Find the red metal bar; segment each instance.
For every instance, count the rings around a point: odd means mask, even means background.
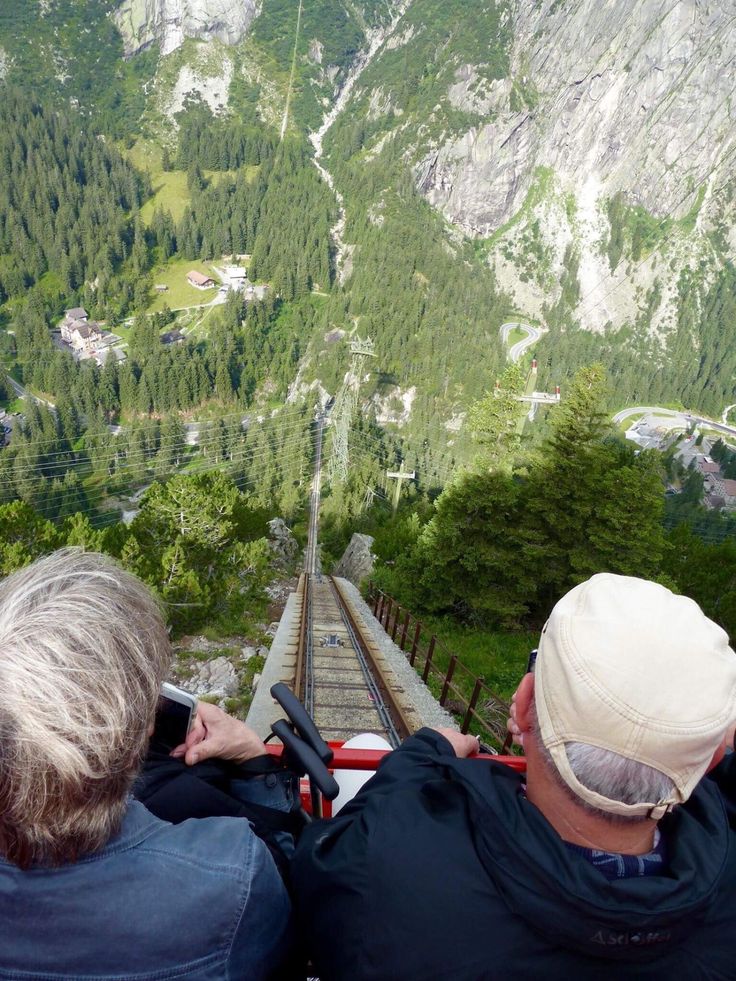
[[[444,706],[455,669],[458,659],[456,654],[451,656],[447,673],[439,701],[440,706]]]
[[[436,637],[434,634],[430,640],[428,651],[426,657],[424,669],[422,676],[423,681],[426,683],[429,673],[435,649],[436,641]]]
[[[419,621],[417,621],[415,631],[414,638],[409,659],[411,665],[413,666],[415,662],[419,638],[421,633],[422,625]]]
[[[461,726],[461,733],[467,733],[469,728],[472,717],[474,711],[483,685],[483,681],[481,678],[477,678],[471,698],[470,702]]]
[[[333,750],[334,758],[328,768],[332,771],[337,771],[345,769],[364,771],[374,771],[386,754],[392,751],[385,750],[343,749],[341,743],[332,743],[328,743]],[[495,761],[520,772],[526,772],[526,759],[522,756],[505,756],[489,754],[476,754],[471,759]],[[283,747],[276,743],[270,743],[266,747],[269,755],[280,758]]]
[[[405,651],[406,647],[406,642],[407,632],[411,616],[410,612],[407,609],[405,620],[403,625],[400,643],[399,645],[401,649]]]

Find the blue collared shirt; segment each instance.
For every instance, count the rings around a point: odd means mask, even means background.
[[[276,971],[290,944],[290,902],[267,848],[252,832],[247,821],[237,818],[207,818],[171,825],[154,817],[138,802],[131,800],[119,833],[101,850],[58,868],[34,868],[24,871],[0,859],[0,979],[70,981],[197,979],[201,981],[222,981],[267,978]]]

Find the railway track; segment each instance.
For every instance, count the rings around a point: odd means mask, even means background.
[[[313,576],[305,572],[299,582],[300,608],[299,634],[295,669],[294,690],[314,719],[319,730],[327,740],[345,740],[360,732],[379,733],[394,747],[420,726],[414,709],[406,704],[403,688],[398,684],[379,649],[339,583],[331,577]]]

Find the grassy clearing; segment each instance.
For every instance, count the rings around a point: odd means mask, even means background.
[[[182,171],[170,171],[151,175],[154,194],[141,208],[141,217],[146,224],[150,224],[157,209],[170,212],[175,222],[180,221],[190,201],[190,196],[187,184],[187,175]]]
[[[521,631],[514,633],[485,630],[464,626],[446,618],[425,618],[423,622],[425,638],[433,633],[439,638],[434,661],[439,668],[446,668],[451,654],[457,654],[460,663],[468,669],[468,673],[457,670],[453,680],[469,697],[476,677],[480,677],[497,696],[509,701],[526,669],[529,653],[538,644],[538,633]]]
[[[160,208],[171,213],[175,221],[180,220],[190,201],[186,172],[174,171],[165,172],[162,167],[162,150],[157,144],[148,141],[140,140],[132,148],[123,151],[129,160],[136,168],[149,174],[154,195],[141,207],[141,217],[145,223],[150,224],[155,210]]]
[[[508,333],[507,344],[509,349],[522,340],[527,336],[527,332],[522,330],[519,328],[514,328]]]
[[[9,414],[22,413],[26,410],[26,401],[18,397],[17,397],[10,400],[0,400],[0,407],[4,408]]]
[[[137,169],[147,172],[150,178],[154,195],[141,207],[141,217],[146,224],[150,224],[155,210],[159,209],[170,212],[176,223],[180,220],[191,200],[185,171],[179,170],[164,171],[162,167],[162,150],[158,145],[149,141],[140,140],[131,148],[123,151],[129,160]],[[234,180],[237,175],[236,171],[204,170],[203,175],[208,182],[216,184],[225,179]],[[254,181],[260,168],[256,165],[243,168],[249,184]]]
[[[156,266],[152,273],[153,285],[160,284],[168,286],[168,292],[156,294],[147,312],[152,313],[160,311],[166,306],[173,310],[185,307],[209,303],[217,293],[217,288],[206,290],[199,290],[189,284],[186,277],[192,269],[215,279],[219,284],[219,279],[209,264],[187,259],[172,259],[164,264]]]

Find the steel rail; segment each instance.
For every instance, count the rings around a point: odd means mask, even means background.
[[[388,740],[397,747],[403,739],[412,734],[414,727],[407,716],[382,668],[372,655],[371,645],[367,639],[365,629],[356,619],[350,603],[336,579],[331,576],[329,580],[339,608],[363,671],[367,686],[375,703],[378,714],[386,728]]]
[[[311,628],[312,620],[311,576],[307,576],[305,585],[304,606],[304,618],[307,626],[306,631],[304,651],[304,705],[310,717],[314,717],[315,704],[314,651],[314,636]]]
[[[305,670],[306,648],[309,631],[309,613],[307,601],[307,594],[309,587],[309,573],[301,573],[297,590],[301,600],[295,668],[294,683],[293,690],[296,697],[301,700]]]
[[[331,585],[338,601],[338,605],[355,652],[368,690],[372,699],[380,720],[385,730],[388,741],[395,749],[401,742],[401,738],[392,717],[381,690],[370,668],[365,648],[354,629],[349,613],[342,603],[335,582],[331,579]]]

